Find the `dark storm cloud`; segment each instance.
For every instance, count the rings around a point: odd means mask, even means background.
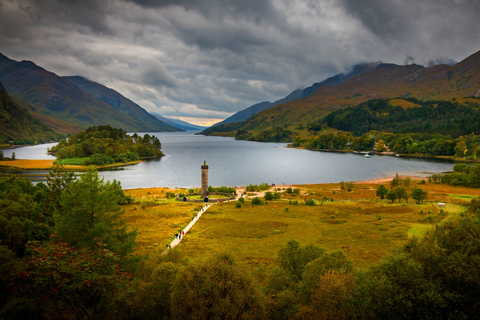
[[[359,62],[383,61],[401,64],[405,62],[429,65],[455,60],[459,61],[478,50],[480,21],[476,16],[480,10],[480,1],[454,0],[254,0],[250,1],[240,0],[0,0],[0,52],[16,60],[27,59],[61,75],[81,75],[111,87],[137,102],[141,101],[152,111],[157,107],[173,115],[203,114],[207,117],[223,117],[264,100],[275,101],[295,90],[349,69]]]
[[[96,33],[110,34],[112,31],[108,26],[106,22],[106,17],[112,4],[112,0],[70,0],[66,1],[58,0],[25,0],[23,1],[18,1],[18,7],[23,11],[30,16],[32,20],[41,23],[47,23],[58,24],[59,27],[65,27],[65,25],[79,29],[83,29],[85,32],[90,31]]]
[[[402,1],[386,0],[340,0],[346,11],[354,17],[360,20],[362,24],[387,44],[411,40],[413,46],[421,45],[420,41],[428,41],[428,45],[435,49],[441,44],[454,46],[456,42],[472,47],[477,46],[478,40],[480,40],[478,31],[480,24],[478,17],[480,10],[480,1],[472,0],[406,0]]]

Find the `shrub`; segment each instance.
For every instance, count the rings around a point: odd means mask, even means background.
[[[273,193],[271,192],[266,192],[264,197],[266,201],[270,201],[273,200]]]
[[[242,202],[238,201],[236,203],[236,208],[241,208],[242,206]]]
[[[255,205],[263,205],[264,203],[265,202],[258,197],[256,197],[252,199],[252,204]]]
[[[313,206],[317,205],[316,204],[314,199],[307,199],[306,201],[306,205]]]
[[[244,197],[240,197],[238,201],[239,202],[242,204],[245,202],[245,198]]]

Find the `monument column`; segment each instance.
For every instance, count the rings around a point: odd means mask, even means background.
[[[204,199],[207,195],[208,197],[208,162],[207,164],[205,160],[204,163],[205,164],[201,166],[202,177],[201,186],[201,194]]]

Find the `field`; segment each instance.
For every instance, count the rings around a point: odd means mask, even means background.
[[[275,189],[283,194],[281,200],[269,201],[266,205],[253,205],[247,199],[240,209],[232,202],[214,205],[207,211],[178,246],[188,257],[196,258],[218,251],[234,252],[238,259],[256,268],[260,267],[269,268],[274,265],[278,250],[291,239],[295,239],[304,244],[311,243],[330,250],[344,250],[349,258],[353,260],[357,268],[367,268],[389,253],[394,248],[402,245],[412,236],[420,236],[438,223],[456,216],[465,211],[465,205],[474,197],[480,194],[478,189],[457,187],[427,183],[419,186],[428,191],[428,199],[422,204],[415,204],[413,200],[391,203],[387,200],[380,200],[375,194],[377,184],[371,183],[354,184],[351,192],[342,189],[340,184],[303,185],[294,187],[302,190],[296,197],[286,193],[286,188]],[[125,206],[127,222],[130,227],[138,230],[137,253],[146,254],[156,247],[162,248],[172,240],[174,234],[189,223],[201,206],[196,204],[181,202],[166,198],[167,193],[177,193],[185,191],[158,188],[127,190],[126,193],[135,197],[135,203]],[[307,199],[315,199],[315,205],[311,206],[304,204]],[[446,202],[445,208],[438,208],[438,202]],[[249,193],[250,198],[256,195]]]

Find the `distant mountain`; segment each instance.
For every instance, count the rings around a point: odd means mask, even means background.
[[[261,102],[251,106],[248,108],[240,111],[213,126],[213,127],[224,124],[229,124],[243,121],[257,113],[277,105],[288,103],[292,101],[305,98],[314,92],[319,88],[326,85],[334,86],[352,77],[372,70],[381,63],[376,61],[376,63],[360,64],[353,67],[352,71],[346,74],[341,73],[331,77],[321,82],[316,83],[302,90],[298,89],[292,92],[287,96],[272,103],[267,101]]]
[[[109,125],[131,131],[176,131],[176,129],[165,124],[150,115],[143,109],[134,111],[135,107],[126,106],[121,98],[117,97],[120,101],[118,105],[119,109],[95,97],[91,94],[81,89],[71,81],[46,70],[29,61],[16,62],[0,54],[0,79],[9,95],[24,100],[40,116],[57,119],[71,124],[78,127],[88,127],[96,125]]]
[[[65,78],[77,86],[82,90],[90,94],[96,98],[112,106],[126,115],[134,117],[142,122],[144,126],[151,128],[149,131],[178,131],[176,127],[168,124],[149,113],[137,104],[122,95],[114,90],[80,76],[68,76],[63,78]],[[159,128],[155,130],[154,128]]]
[[[11,98],[3,89],[3,86],[0,82],[0,144],[19,145],[41,143],[57,141],[65,136],[54,131],[39,120],[32,117],[26,109],[21,107],[15,102]]]
[[[181,120],[169,118],[165,117],[158,113],[154,112],[150,112],[150,114],[154,116],[163,122],[167,124],[180,130],[191,131],[196,131],[205,129],[206,127],[195,125]]]
[[[411,97],[420,100],[447,100],[472,96],[480,97],[480,51],[452,66],[446,65],[436,65],[428,67],[413,64],[407,65],[383,64],[373,64],[373,70],[358,74],[335,85],[324,84],[302,99],[295,100],[259,112],[235,126],[214,127],[209,129],[217,130],[218,134],[234,136],[237,131],[249,132],[253,135],[274,130],[288,130],[293,138],[299,133],[306,134],[306,128],[308,124],[325,116],[331,111],[349,106],[354,106],[369,100],[381,98],[386,99]]]

